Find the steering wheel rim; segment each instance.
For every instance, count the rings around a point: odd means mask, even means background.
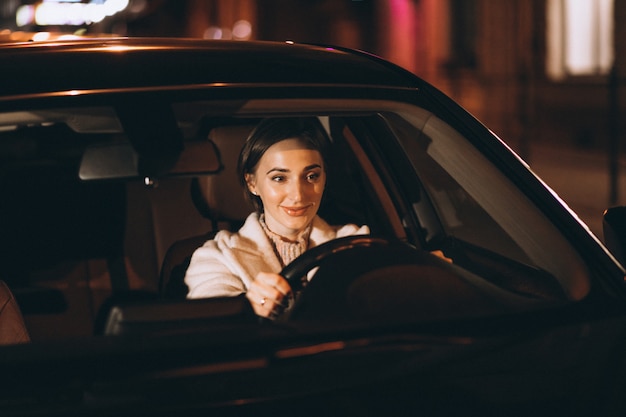
[[[329,256],[359,247],[364,247],[389,246],[393,242],[387,238],[375,237],[368,235],[352,235],[331,240],[308,250],[283,268],[280,275],[287,280],[294,292],[303,290],[307,283],[306,274],[312,269],[320,265]]]
[[[295,296],[295,300],[291,305],[276,316],[275,319],[279,321],[287,321],[291,316],[292,312],[298,308],[301,295],[305,292],[308,281],[307,276],[308,272],[317,267],[323,266],[327,260],[335,255],[347,254],[347,252],[360,249],[366,249],[375,250],[379,248],[389,249],[396,247],[400,244],[406,249],[408,245],[399,241],[383,237],[379,237],[368,235],[352,235],[331,240],[320,245],[310,249],[287,265],[283,269],[280,273],[289,283]]]

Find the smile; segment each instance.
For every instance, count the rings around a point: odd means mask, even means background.
[[[287,207],[281,206],[285,213],[290,216],[297,217],[304,215],[308,210],[310,206],[311,205],[306,205],[308,206],[298,207]]]

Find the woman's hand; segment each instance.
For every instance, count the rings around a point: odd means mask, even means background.
[[[247,291],[246,296],[250,302],[256,314],[261,317],[272,318],[283,310],[289,304],[293,294],[291,288],[286,280],[280,274],[260,272],[251,283]]]

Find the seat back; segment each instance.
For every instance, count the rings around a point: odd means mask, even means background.
[[[209,139],[216,145],[223,169],[218,175],[209,175],[197,178],[197,193],[194,197],[197,207],[204,216],[215,221],[229,223],[223,226],[229,228],[240,225],[254,208],[244,199],[244,192],[239,181],[237,173],[237,163],[239,155],[244,143],[254,126],[246,125],[222,126],[212,129],[209,134]]]
[[[240,151],[244,143],[254,126],[248,125],[238,125],[234,126],[220,126],[213,129],[209,132],[209,138],[216,146],[223,170],[217,174],[204,176],[194,179],[192,186],[192,198],[196,207],[203,216],[211,220],[214,226],[212,231],[180,240],[171,245],[165,255],[160,274],[160,294],[166,298],[185,298],[188,290],[184,282],[184,276],[192,255],[195,250],[208,240],[213,238],[216,232],[223,229],[235,231],[242,225],[246,217],[255,209],[246,200],[237,175],[237,162]]]

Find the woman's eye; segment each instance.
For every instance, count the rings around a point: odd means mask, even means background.
[[[318,180],[320,176],[320,174],[318,173],[311,173],[306,176],[308,177],[306,177],[309,182],[314,182]]]
[[[278,175],[279,176],[275,176],[271,178],[272,181],[277,182],[282,182],[286,179],[285,178],[284,176]]]

